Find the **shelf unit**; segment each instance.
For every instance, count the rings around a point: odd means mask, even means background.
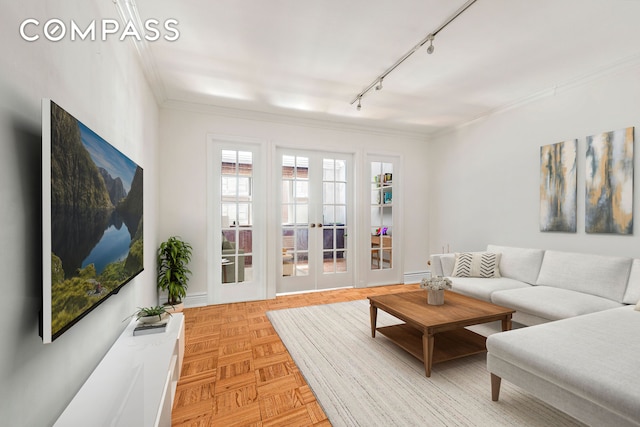
[[[182,313],[175,313],[170,318],[165,332],[138,336],[133,336],[133,330],[137,324],[136,318],[132,320],[113,345],[54,425],[54,427],[68,427],[84,425],[119,426],[171,426],[171,411],[177,385],[180,375],[184,352],[184,317]]]

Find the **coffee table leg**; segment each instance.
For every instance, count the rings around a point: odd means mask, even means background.
[[[375,307],[371,302],[370,309],[371,329],[371,334],[372,338],[375,338],[376,331],[377,313],[377,307]]]
[[[512,316],[513,315],[509,314],[502,320],[502,331],[507,331],[512,329]]]
[[[423,343],[423,354],[425,370],[426,377],[430,377],[431,373],[433,352],[434,346],[434,334],[424,332],[422,337]]]

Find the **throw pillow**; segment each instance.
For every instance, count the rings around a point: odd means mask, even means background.
[[[500,253],[482,252],[468,252],[466,253],[456,253],[454,267],[452,277],[459,277],[499,278],[500,276],[499,266],[501,255]]]
[[[640,311],[640,300],[639,300],[635,307],[635,309],[636,311]]]

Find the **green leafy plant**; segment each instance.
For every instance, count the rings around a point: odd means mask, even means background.
[[[171,315],[171,313],[167,311],[165,306],[156,306],[154,307],[140,307],[130,316],[126,320],[131,318],[135,316],[137,321],[138,320],[143,317],[158,317],[158,321],[161,320],[164,314],[168,314]]]
[[[186,265],[191,261],[192,252],[192,248],[190,244],[185,242],[179,237],[173,236],[159,246],[157,254],[157,282],[158,288],[168,293],[168,304],[173,305],[179,304],[186,295],[186,291],[188,286],[188,279],[191,272]]]

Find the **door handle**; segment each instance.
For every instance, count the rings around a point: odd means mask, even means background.
[[[316,224],[315,223],[311,223],[310,226],[310,228],[315,228],[316,226]]]
[[[322,228],[323,226],[323,224],[321,223],[319,223],[317,224],[318,228]]]

